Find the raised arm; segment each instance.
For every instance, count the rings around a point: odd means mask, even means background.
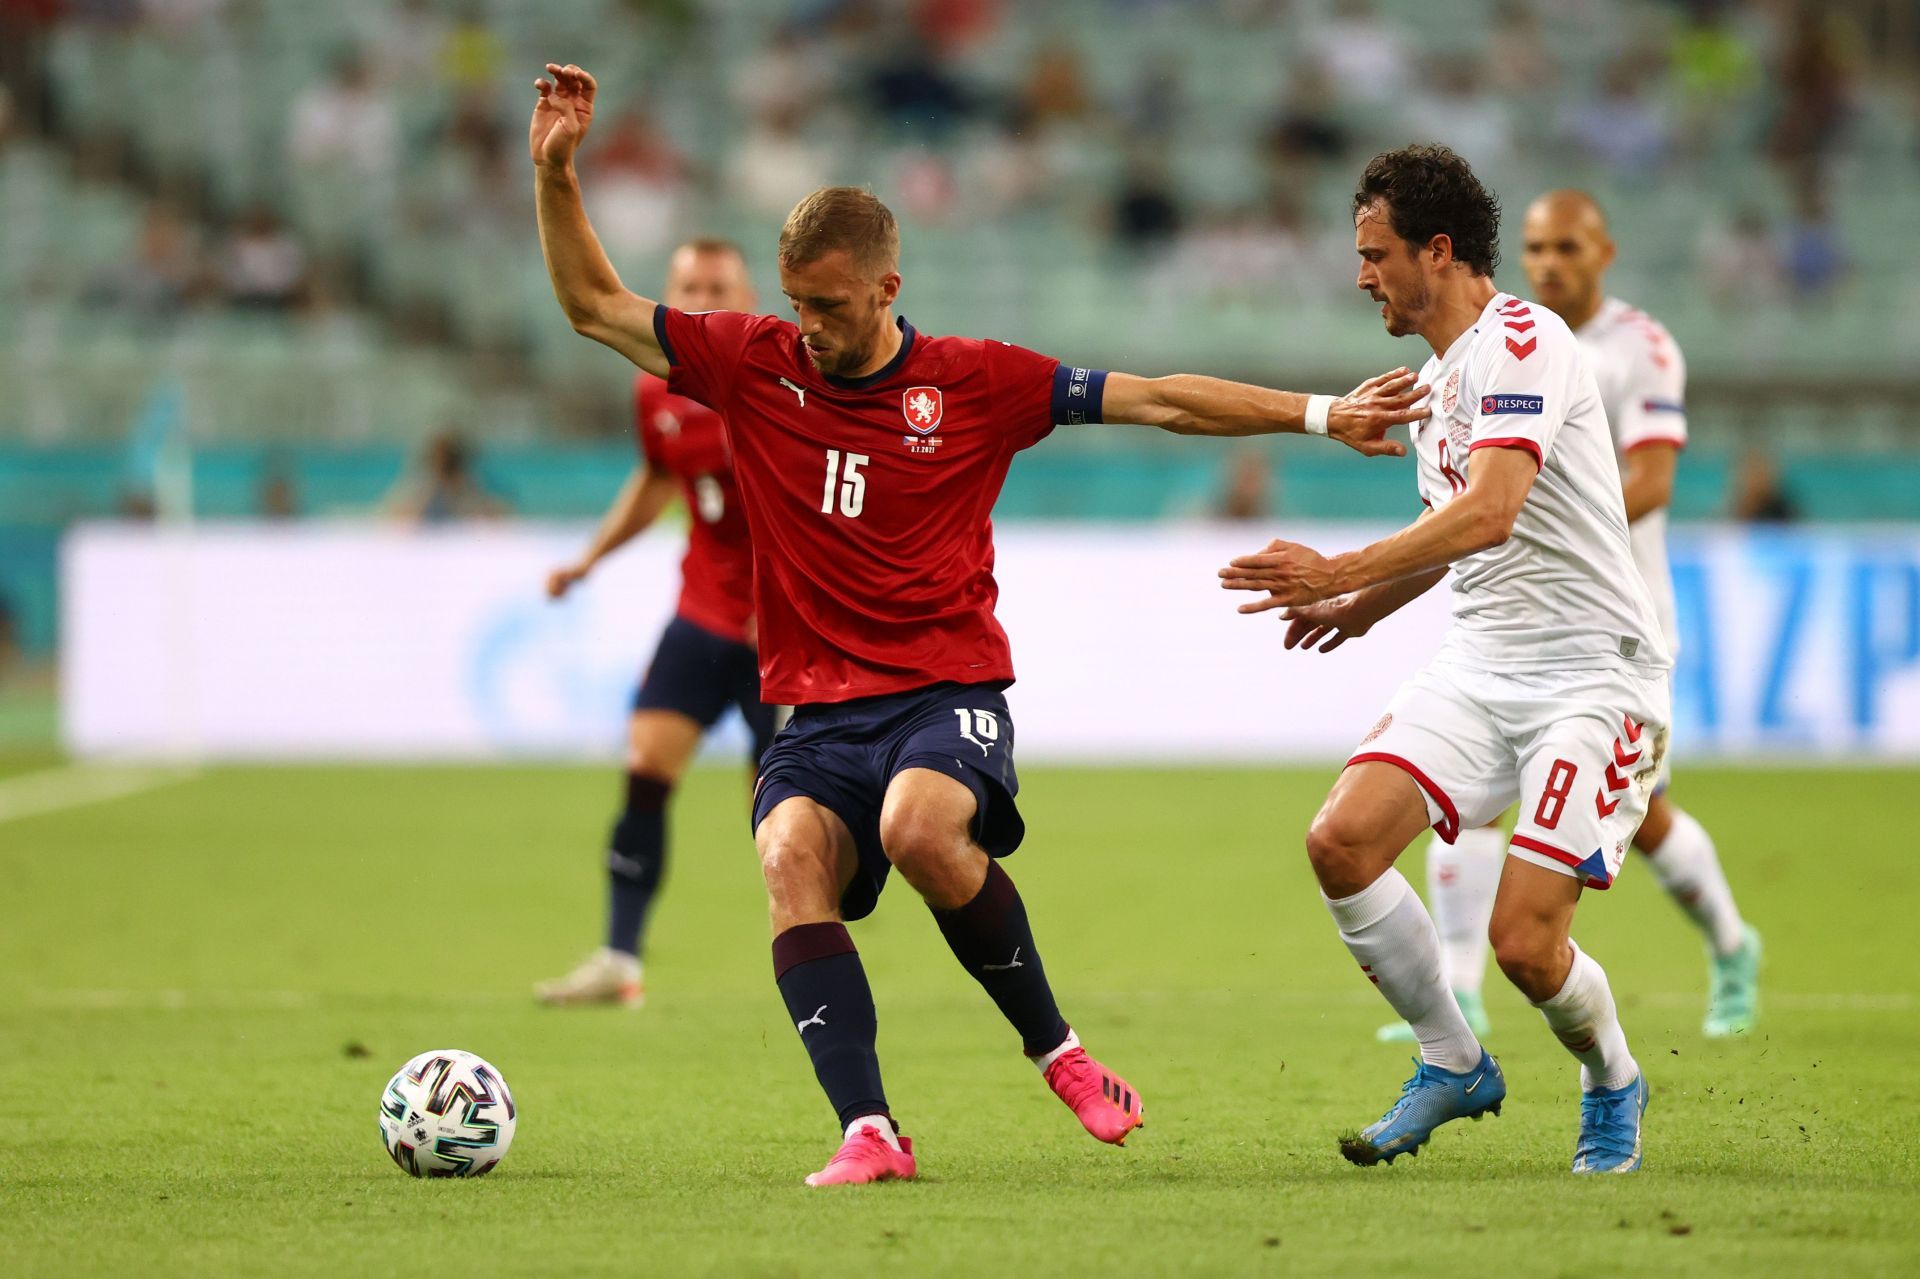
[[[538,225],[543,254],[555,294],[574,330],[618,351],[642,369],[665,378],[671,370],[654,329],[655,303],[624,288],[587,218],[572,160],[591,123],[597,86],[592,76],[577,66],[546,65],[552,80],[536,80],[537,99],[530,125],[530,153],[535,166]]]
[[[1308,432],[1310,396],[1187,373],[1151,379],[1117,372],[1106,377],[1101,413],[1106,421],[1150,425],[1176,434],[1232,436]],[[1392,426],[1422,420],[1430,414],[1422,403],[1428,388],[1417,384],[1415,374],[1403,368],[1369,379],[1344,397],[1327,397],[1325,433],[1364,454],[1401,456],[1405,446],[1382,438]]]

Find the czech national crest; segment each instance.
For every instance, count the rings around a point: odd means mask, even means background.
[[[914,431],[924,435],[930,434],[939,427],[943,416],[943,400],[940,388],[925,386],[907,388],[903,393],[902,410],[906,422]]]

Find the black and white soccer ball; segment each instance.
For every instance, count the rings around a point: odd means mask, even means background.
[[[416,1177],[478,1177],[492,1171],[507,1154],[516,1129],[516,1107],[500,1071],[479,1056],[462,1050],[432,1050],[413,1057],[388,1081],[380,1100],[379,1126],[388,1154],[401,1169]]]

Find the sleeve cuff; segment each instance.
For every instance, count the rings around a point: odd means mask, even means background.
[[[679,364],[667,332],[667,316],[669,309],[665,304],[656,304],[653,316],[653,328],[658,343],[669,364],[674,366]]]
[[[1621,451],[1629,453],[1644,447],[1655,445],[1665,445],[1680,451],[1685,449],[1687,442],[1684,436],[1666,435],[1648,435],[1634,440],[1624,445]]]
[[[1068,366],[1063,364],[1054,370],[1051,398],[1051,421],[1058,425],[1096,424],[1103,422],[1104,384],[1108,376],[1108,371]]]
[[[1544,461],[1542,448],[1538,442],[1524,437],[1497,437],[1474,441],[1469,447],[1469,453],[1488,447],[1514,448],[1526,451],[1533,457],[1537,470],[1543,467]]]

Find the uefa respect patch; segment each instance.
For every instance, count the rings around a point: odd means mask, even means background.
[[[1481,416],[1506,415],[1542,415],[1544,407],[1544,397],[1532,395],[1510,395],[1495,394],[1482,396],[1480,407]]]

